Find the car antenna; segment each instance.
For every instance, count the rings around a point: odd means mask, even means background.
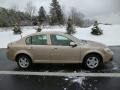
[[[22,32],[20,35],[21,39],[22,37]]]
[[[11,33],[11,31],[7,31],[9,32],[9,36],[10,42],[12,42]]]
[[[22,38],[22,29],[20,34],[21,40]],[[21,28],[20,27],[20,29],[21,29]]]

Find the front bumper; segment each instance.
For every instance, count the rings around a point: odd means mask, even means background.
[[[114,53],[111,51],[112,52],[107,52],[104,57],[105,57],[104,59],[104,63],[105,62],[113,61],[114,57]]]
[[[108,61],[113,61],[114,58],[113,57]]]

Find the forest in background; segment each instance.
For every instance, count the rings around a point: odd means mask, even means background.
[[[1,7],[0,8],[0,27],[11,27],[15,25],[16,23],[20,25],[21,26],[25,26],[42,25],[66,25],[68,19],[70,18],[75,26],[86,27],[91,26],[89,25],[93,24],[93,20],[86,19],[84,15],[85,14],[83,14],[79,11],[77,11],[77,9],[73,7],[70,8],[69,14],[66,15],[65,13],[66,13],[57,0],[52,0],[51,4],[50,5],[50,12],[49,10],[48,14],[44,8],[44,6],[40,6],[39,10],[37,11],[35,6],[31,3],[33,2],[29,2],[26,4],[25,11],[22,11],[18,10],[18,9],[17,5],[14,6],[8,9]],[[37,13],[35,16],[36,11]]]

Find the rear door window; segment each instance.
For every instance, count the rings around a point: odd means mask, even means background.
[[[33,45],[47,45],[47,35],[34,35],[36,36],[31,36],[26,38],[26,44],[28,45],[32,44]]]

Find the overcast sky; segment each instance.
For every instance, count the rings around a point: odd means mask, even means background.
[[[120,0],[59,0],[60,3],[62,7],[65,7],[63,8],[67,11],[69,11],[71,7],[73,7],[77,8],[77,9],[88,17],[93,17],[105,15],[110,14],[116,14],[120,13]],[[44,6],[47,11],[49,11],[49,7],[50,7],[51,0],[0,0],[0,6],[3,7],[9,8],[13,6],[13,5],[17,5],[18,6],[20,10],[24,10],[25,8],[26,3],[30,1],[35,5],[37,9],[41,6]]]

